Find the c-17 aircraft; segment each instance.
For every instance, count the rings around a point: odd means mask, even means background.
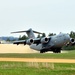
[[[26,40],[14,41],[13,44],[18,44],[16,45],[22,44],[26,45],[26,44],[31,46],[29,47],[36,50],[41,52],[39,53],[43,53],[49,51],[53,51],[55,53],[61,53],[62,47],[65,45],[71,44],[72,45],[73,44],[74,46],[75,42],[73,38],[70,38],[69,34],[64,33],[60,33],[60,34],[52,36],[40,38],[36,38],[34,34],[35,33],[42,34],[42,33],[35,31],[30,28],[29,30],[24,31],[10,32],[13,33],[21,33],[26,32],[29,38],[29,39]]]

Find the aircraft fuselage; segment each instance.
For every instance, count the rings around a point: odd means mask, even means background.
[[[37,45],[35,44],[30,45],[31,48],[39,51],[43,49],[48,50],[56,49],[60,49],[69,42],[70,42],[70,36],[68,34],[60,33],[60,34],[48,37],[50,38],[50,39],[48,43],[42,44]]]

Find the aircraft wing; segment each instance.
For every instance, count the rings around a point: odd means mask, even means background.
[[[23,44],[25,45],[26,44],[26,40],[22,40],[18,41],[14,41],[13,44],[18,44],[16,45]]]
[[[34,33],[43,34],[43,33],[36,31],[35,31],[30,28],[30,29],[24,31],[20,31],[12,32],[10,33],[19,33],[26,32],[29,38],[30,39],[24,40],[16,41],[12,44],[24,44],[25,45],[26,44],[31,45],[32,43],[37,45],[41,43],[41,44],[48,43],[50,39],[50,37],[48,38],[49,37],[37,38],[35,37]]]
[[[37,44],[37,45],[41,43],[40,40],[40,38],[36,39],[31,39],[23,40],[13,41],[13,44],[18,44],[16,45],[22,44],[27,45],[25,44],[31,45],[33,42],[33,44]]]
[[[13,44],[18,44],[16,45],[22,44],[26,45],[27,43],[29,45],[34,44],[39,45],[37,44],[43,43],[41,44],[48,43],[50,40],[50,38],[44,37],[42,38],[36,38],[34,39],[32,38],[25,40],[14,41]]]

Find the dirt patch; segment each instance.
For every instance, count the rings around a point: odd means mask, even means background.
[[[0,53],[40,53],[38,51],[31,49],[30,48],[28,45],[24,45],[26,46],[22,45],[20,45],[16,46],[18,45],[8,44],[0,44]],[[75,63],[75,60],[73,59],[44,59],[38,58],[40,59],[36,58],[0,58],[0,61],[9,61],[22,62],[45,62],[58,63]]]
[[[0,53],[38,53],[38,51],[31,49],[30,48],[28,45],[23,46],[25,45],[19,45],[7,44],[0,44]]]
[[[8,44],[0,44],[0,53],[40,53],[40,52],[32,49],[27,45],[20,45]],[[67,53],[67,51],[61,51],[61,53]],[[47,51],[49,52],[45,52],[48,53],[54,53],[51,51]]]
[[[48,59],[36,58],[0,58],[0,61],[9,61],[22,62],[44,62],[57,63],[75,63],[75,59]]]

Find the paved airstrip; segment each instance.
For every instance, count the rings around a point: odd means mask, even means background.
[[[75,63],[75,60],[73,59],[48,59],[34,58],[0,58],[0,61],[9,61],[22,62],[44,62],[57,63]],[[33,50],[28,47],[30,46],[26,46],[20,45],[19,46],[11,44],[0,44],[0,53],[40,53],[37,51]]]

